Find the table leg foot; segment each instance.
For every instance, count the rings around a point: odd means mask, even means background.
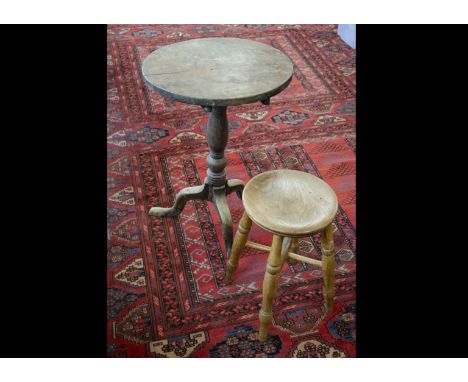
[[[172,216],[176,216],[181,213],[186,204],[189,200],[193,200],[197,199],[206,200],[208,199],[209,189],[208,185],[204,184],[205,185],[184,188],[176,195],[174,205],[169,208],[158,207],[154,207],[149,210],[149,215],[160,217]]]
[[[242,200],[242,193],[245,186],[245,185],[241,180],[237,179],[232,179],[227,181],[226,194],[227,195],[233,192],[236,192],[237,196]]]
[[[230,257],[233,239],[232,219],[229,208],[227,203],[226,192],[226,188],[220,189],[213,189],[213,193],[212,200],[215,205],[221,220],[222,232],[225,248],[226,254]]]

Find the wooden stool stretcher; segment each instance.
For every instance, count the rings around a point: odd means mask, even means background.
[[[231,256],[229,260],[225,282],[230,285],[234,273],[237,269],[240,255],[243,249],[247,247],[269,252],[262,290],[263,297],[261,310],[259,314],[260,324],[259,337],[260,341],[266,341],[268,327],[272,319],[272,303],[278,287],[279,274],[284,263],[288,258],[322,268],[324,285],[323,292],[325,303],[328,313],[332,313],[335,294],[333,282],[334,272],[334,253],[333,230],[332,222],[336,215],[338,207],[338,202],[335,192],[322,180],[307,173],[293,170],[274,170],[257,175],[248,182],[243,191],[243,202],[245,211],[239,223],[237,232],[235,236]],[[298,254],[299,238],[310,235],[316,232],[321,232],[321,245],[322,255],[321,260],[312,259]],[[266,230],[273,233],[272,246],[267,246],[247,240],[253,222]]]

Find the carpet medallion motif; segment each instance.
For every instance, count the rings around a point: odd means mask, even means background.
[[[336,35],[336,25],[108,25],[108,135],[108,356],[113,357],[353,357],[355,353],[355,145],[355,53]],[[267,342],[259,343],[257,335],[262,282],[268,254],[249,248],[244,251],[232,286],[224,285],[227,262],[218,217],[211,204],[204,201],[189,201],[180,216],[173,218],[157,218],[146,214],[151,206],[170,206],[181,188],[202,184],[206,174],[208,149],[206,141],[207,114],[200,107],[167,100],[150,91],[143,83],[140,69],[142,60],[157,47],[192,38],[218,36],[248,38],[271,45],[287,54],[294,63],[293,80],[287,89],[273,98],[269,107],[259,103],[228,108],[230,137],[225,154],[228,160],[227,175],[247,182],[251,177],[270,169],[289,168],[307,172],[326,180],[337,194],[340,206],[334,223],[336,306],[332,314],[326,315],[323,306],[321,270],[306,264],[287,262],[282,271],[273,309],[273,321]],[[317,259],[321,256],[320,235],[300,239],[299,254]],[[243,212],[241,202],[234,193],[227,197],[235,229]],[[251,240],[270,246],[271,235],[253,225]]]

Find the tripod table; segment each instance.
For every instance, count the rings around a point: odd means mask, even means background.
[[[164,46],[152,52],[143,62],[142,71],[144,79],[149,88],[163,96],[184,103],[199,105],[209,113],[207,135],[208,144],[210,151],[207,158],[208,168],[206,177],[203,185],[185,188],[176,195],[174,204],[171,208],[153,207],[148,214],[160,217],[179,215],[188,200],[200,199],[213,202],[220,217],[226,253],[230,256],[233,237],[231,216],[226,197],[230,192],[236,192],[241,199],[244,186],[242,181],[235,179],[227,179],[225,169],[227,162],[224,153],[228,140],[228,130],[227,107],[231,106],[259,102],[268,105],[271,97],[279,93],[289,85],[293,72],[293,64],[284,53],[268,45],[252,40],[219,37],[188,40]]]

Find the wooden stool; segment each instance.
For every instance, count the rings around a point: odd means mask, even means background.
[[[245,211],[240,222],[235,236],[231,255],[229,259],[225,283],[231,285],[233,273],[237,270],[240,254],[245,246],[270,252],[263,283],[263,298],[262,305],[259,315],[260,323],[259,340],[264,342],[267,338],[267,330],[272,318],[272,304],[278,285],[280,271],[287,258],[296,260],[321,267],[323,271],[324,286],[323,291],[325,303],[328,313],[332,312],[335,293],[333,284],[334,268],[334,247],[332,222],[337,212],[338,204],[336,195],[332,188],[322,180],[310,174],[294,170],[275,170],[262,173],[253,178],[248,182],[243,191],[243,203]],[[310,235],[320,231],[322,236],[321,244],[322,254],[321,261],[298,255],[298,238]],[[248,235],[253,221],[262,228],[272,233],[273,238],[271,247],[248,241]]]

